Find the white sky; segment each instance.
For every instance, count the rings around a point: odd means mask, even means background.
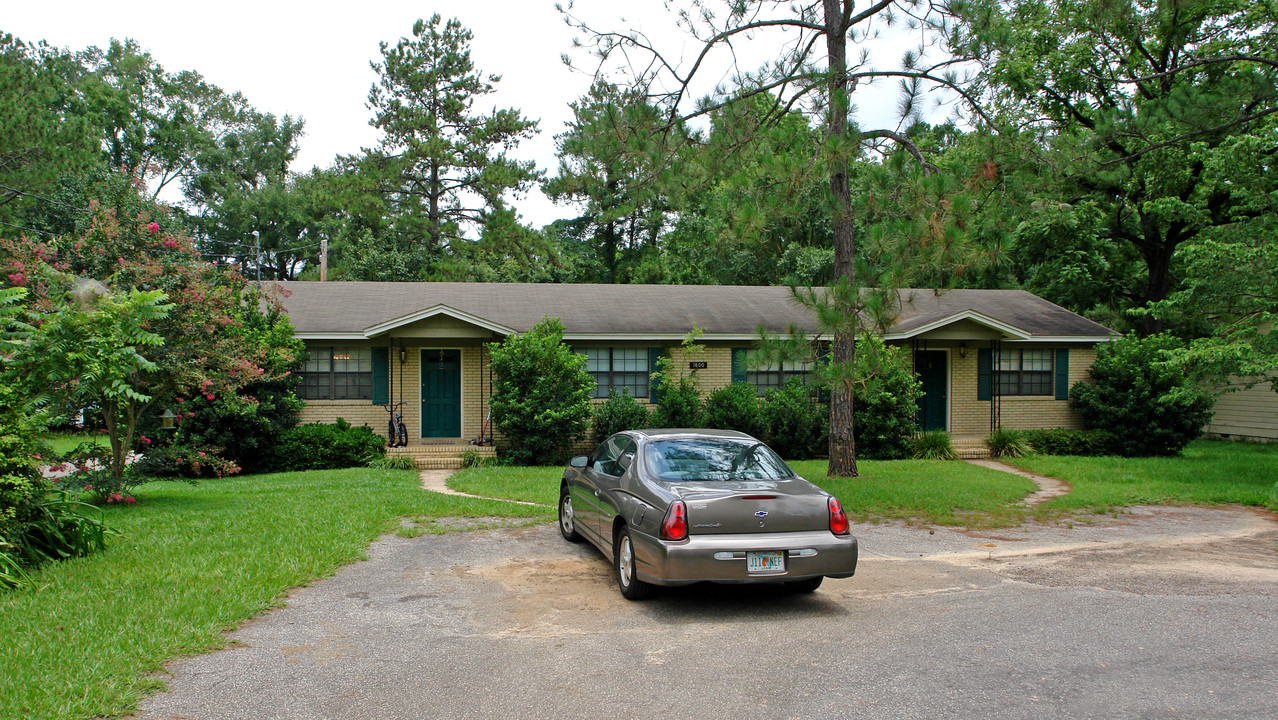
[[[457,18],[473,32],[472,59],[478,70],[503,77],[486,104],[517,109],[525,116],[540,121],[540,134],[520,146],[515,156],[533,160],[550,175],[556,168],[554,137],[572,116],[567,104],[583,95],[591,79],[562,65],[560,54],[571,51],[573,33],[549,0],[463,0],[459,2],[380,0],[358,2],[259,0],[224,0],[213,2],[134,0],[47,0],[32,2],[0,0],[0,29],[28,41],[45,40],[56,46],[79,50],[91,45],[106,47],[112,38],[132,38],[169,72],[193,69],[224,90],[242,92],[259,111],[304,118],[305,132],[293,170],[305,171],[313,166],[328,167],[336,156],[373,146],[378,139],[365,104],[369,88],[377,79],[368,62],[379,59],[378,41],[393,43],[410,33],[414,20],[434,14]],[[668,29],[671,23],[659,0],[578,0],[576,11],[606,30],[640,27],[656,37],[663,50],[692,53],[696,42]],[[536,226],[579,214],[572,207],[556,206],[536,190],[512,202],[526,221]],[[876,101],[859,91],[856,99],[860,107],[875,110],[891,125],[892,86],[882,88]],[[898,61],[895,50],[886,63]]]

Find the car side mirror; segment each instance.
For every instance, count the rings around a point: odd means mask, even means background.
[[[569,463],[570,467],[581,469],[587,467],[588,459],[586,455],[581,455],[572,457]]]

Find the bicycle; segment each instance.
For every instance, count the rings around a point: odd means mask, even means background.
[[[402,412],[394,412],[398,408],[402,408],[404,402],[382,405],[390,415],[387,434],[388,440],[388,447],[405,447],[407,444],[407,431],[402,419]]]

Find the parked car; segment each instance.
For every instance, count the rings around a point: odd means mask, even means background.
[[[661,429],[628,431],[612,435],[590,455],[574,457],[565,470],[560,490],[559,526],[562,537],[571,542],[589,541],[613,561],[616,581],[623,597],[636,600],[650,595],[657,586],[676,586],[705,581],[724,583],[781,583],[798,592],[815,592],[825,577],[844,578],[854,575],[859,549],[839,500],[795,474],[770,448],[755,438],[739,432],[716,430]]]

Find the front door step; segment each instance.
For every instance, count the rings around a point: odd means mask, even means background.
[[[490,445],[486,446],[471,445],[466,443],[456,442],[452,443],[433,443],[391,448],[386,450],[388,456],[406,456],[412,458],[417,469],[460,469],[463,465],[463,456],[472,453],[483,459],[496,457],[496,448]]]

